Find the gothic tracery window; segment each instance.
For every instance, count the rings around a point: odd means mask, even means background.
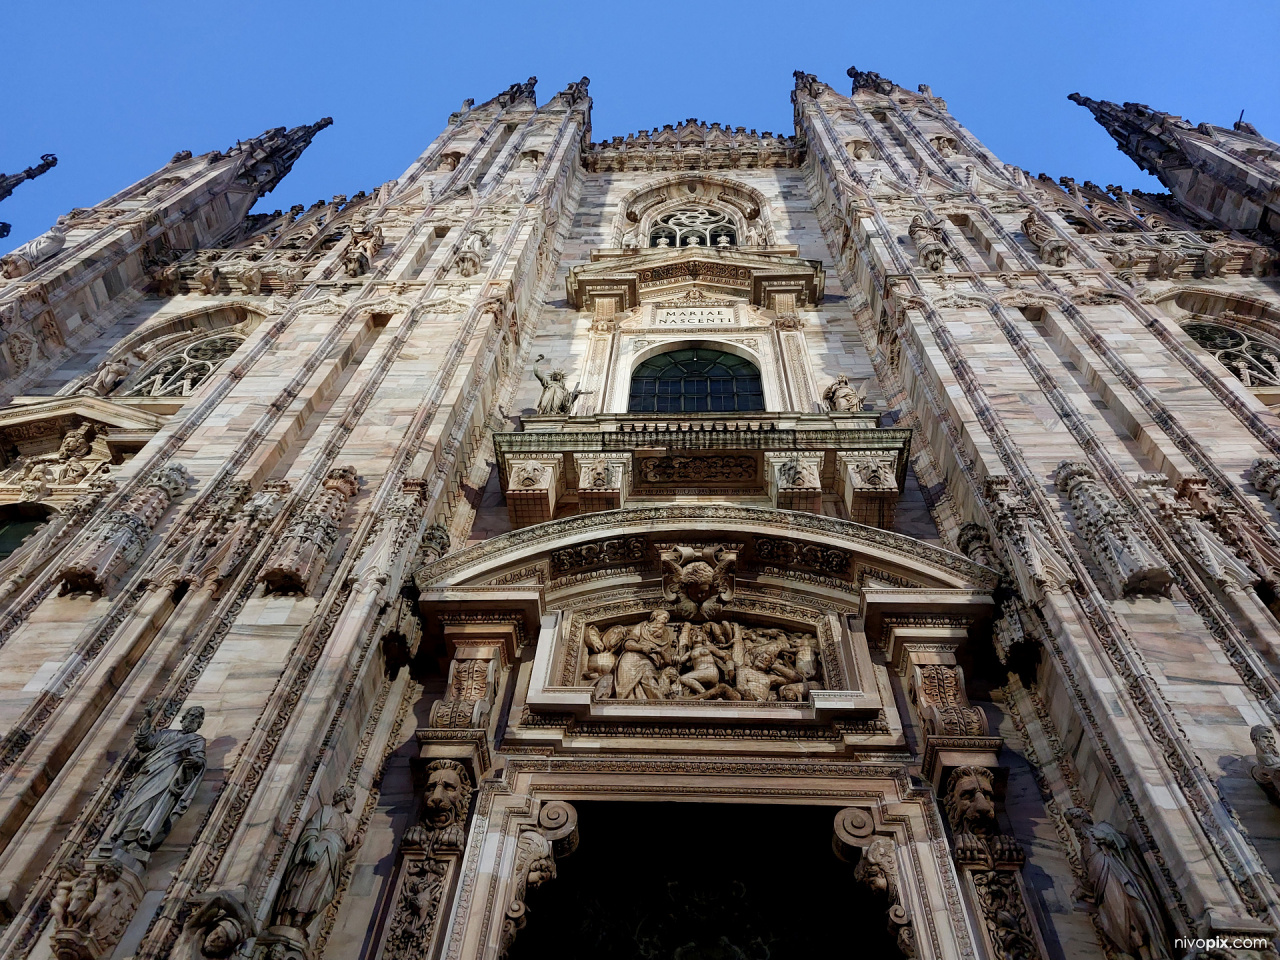
[[[685,208],[659,217],[650,232],[649,247],[699,246],[729,247],[737,245],[737,233],[733,223],[727,215],[708,208]]]
[[[144,369],[122,395],[130,397],[187,397],[228,358],[232,355],[244,340],[243,336],[233,333],[219,333],[188,343],[179,349],[160,358]]]
[[[1218,323],[1195,320],[1182,328],[1197,344],[1211,353],[1229,370],[1247,386],[1280,386],[1280,344],[1253,331],[1244,331]]]
[[[707,348],[688,348],[660,354],[641,363],[633,373],[628,412],[684,413],[699,412],[747,412],[764,410],[762,382],[758,368],[747,359]]]

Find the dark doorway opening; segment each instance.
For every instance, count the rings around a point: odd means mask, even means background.
[[[831,846],[834,807],[676,803],[578,802],[580,847],[569,857],[557,860],[557,877],[528,893],[528,924],[516,935],[509,960],[795,960],[852,955],[895,960],[901,956],[887,932],[887,902],[853,880],[853,866],[836,858]]]

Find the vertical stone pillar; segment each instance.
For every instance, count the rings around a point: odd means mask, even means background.
[[[62,581],[64,591],[83,590],[103,592],[111,588],[140,557],[154,528],[174,500],[186,491],[192,480],[180,463],[172,463],[157,471],[146,483],[140,491],[103,519],[93,536],[72,552],[57,574]]]
[[[1016,839],[1002,832],[996,820],[994,771],[986,766],[972,764],[955,767],[949,774],[943,797],[943,805],[950,827],[953,855],[966,897],[979,921],[978,925],[989,956],[995,960],[1036,960],[1048,956],[1027,906],[1027,898],[1020,872],[1026,855]]]
[[[1090,466],[1082,461],[1062,461],[1053,477],[1058,488],[1069,500],[1077,525],[1118,597],[1139,594],[1169,594],[1173,579],[1172,572],[1141,532],[1130,515],[1101,484]]]
[[[279,544],[266,563],[258,579],[266,583],[268,591],[276,593],[308,593],[325,567],[351,500],[358,491],[360,481],[353,466],[331,469],[323,482],[322,492],[302,510],[286,531]]]

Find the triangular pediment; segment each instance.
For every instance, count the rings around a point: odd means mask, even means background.
[[[641,249],[623,256],[609,255],[572,269],[566,281],[568,300],[579,309],[592,309],[596,298],[615,299],[619,310],[630,310],[642,301],[670,299],[692,289],[700,289],[708,295],[748,299],[755,306],[773,307],[772,299],[779,293],[794,294],[796,306],[810,306],[822,302],[825,274],[821,261],[770,253],[760,253],[735,247],[722,249],[686,247]]]
[[[96,396],[75,395],[43,398],[16,398],[0,411],[0,448],[6,458],[15,452],[25,454],[42,452],[47,448],[56,449],[66,432],[85,423],[93,423],[105,436],[123,439],[128,437],[130,446],[139,446],[157,432],[168,419],[139,407]]]

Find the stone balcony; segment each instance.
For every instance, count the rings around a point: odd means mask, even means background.
[[[496,434],[494,444],[512,526],[519,528],[569,515],[668,502],[718,502],[753,505],[831,515],[882,528],[890,528],[905,479],[910,429],[877,428],[878,413],[812,414],[601,414],[589,416],[540,416],[524,418],[524,432]]]

